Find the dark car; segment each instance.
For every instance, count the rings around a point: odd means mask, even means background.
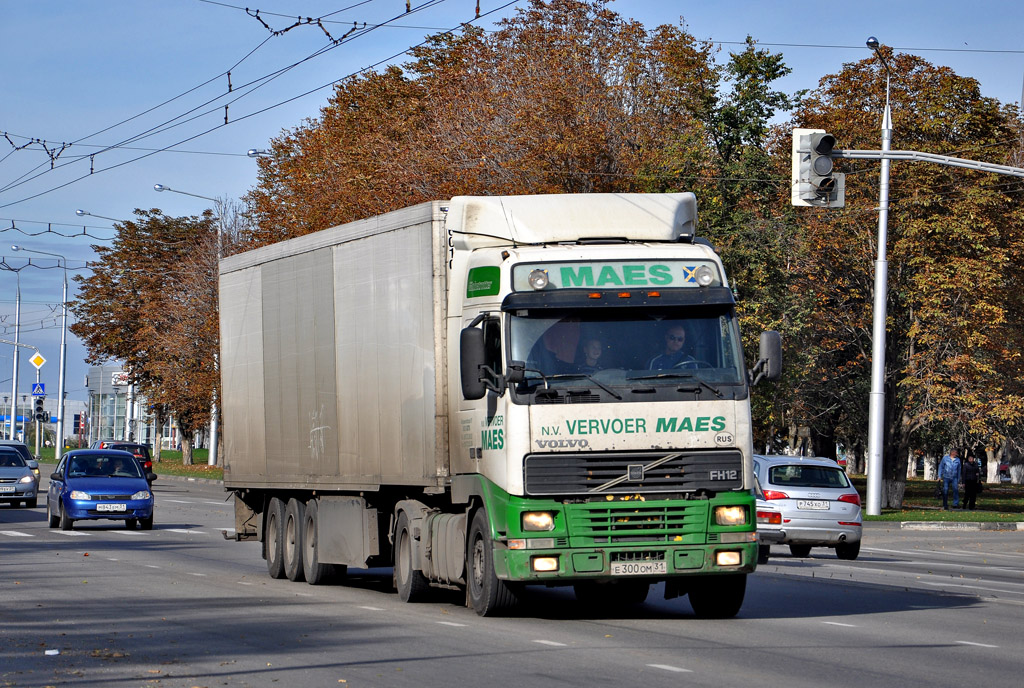
[[[139,525],[145,530],[152,529],[154,516],[154,497],[149,485],[157,476],[144,473],[134,456],[126,451],[105,450],[74,450],[64,455],[50,479],[47,501],[47,523],[52,529],[60,525],[62,530],[72,530],[74,521],[103,519],[124,520],[127,528],[132,529]]]
[[[0,447],[0,502],[8,502],[15,504],[22,502],[26,507],[33,508],[37,505],[38,481],[38,475],[15,447]],[[34,459],[30,464],[35,464]]]

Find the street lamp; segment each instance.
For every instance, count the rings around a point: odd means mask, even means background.
[[[106,219],[115,222],[119,222],[123,221],[118,219],[97,215],[85,210],[81,209],[76,209],[75,214],[80,217],[85,216],[95,217],[102,219]]]
[[[266,157],[271,154],[265,150],[252,148],[247,151],[247,156],[251,158]]]
[[[67,292],[68,288],[67,269],[67,258],[60,254],[30,249],[15,245],[12,250],[51,256],[58,258],[58,264],[63,260],[63,284],[61,304],[62,308],[62,323],[60,347],[57,416],[56,428],[55,457],[58,462],[62,455],[64,439],[66,363],[67,353],[66,343],[67,323]]]
[[[885,392],[886,322],[887,298],[887,224],[888,220],[890,161],[885,156],[891,149],[892,129],[890,102],[890,69],[880,50],[881,45],[874,36],[868,38],[866,44],[876,55],[884,68],[886,76],[886,90],[885,105],[881,127],[882,153],[879,197],[878,244],[875,265],[871,390],[869,400],[867,507],[867,515],[880,515],[883,462]]]
[[[219,203],[218,199],[183,191],[172,189],[162,184],[158,183],[154,185],[154,190],[158,192],[169,191],[175,193],[186,195],[203,199],[216,203]]]

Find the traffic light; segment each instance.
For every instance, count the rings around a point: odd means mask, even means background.
[[[836,143],[835,137],[820,129],[804,129],[798,128],[793,130],[792,151],[792,206],[843,207],[845,202],[845,175],[834,171],[831,155]]]
[[[34,400],[34,420],[42,422],[49,422],[49,417],[44,408],[44,401],[45,397],[37,396]]]

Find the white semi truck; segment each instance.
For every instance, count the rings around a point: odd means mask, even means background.
[[[478,615],[492,615],[515,603],[528,585],[574,586],[576,597],[605,604],[642,602],[653,583],[663,582],[666,598],[687,595],[698,617],[728,617],[737,614],[757,558],[749,394],[755,380],[779,376],[781,344],[777,332],[762,333],[758,361],[747,371],[730,287],[716,251],[696,234],[696,199],[692,193],[465,197],[429,202],[224,258],[219,267],[225,488],[234,495],[236,540],[259,539],[270,576],[318,584],[351,568],[391,566],[401,600],[420,601],[438,587],[463,589]]]

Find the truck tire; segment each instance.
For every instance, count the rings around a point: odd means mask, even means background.
[[[468,537],[466,570],[468,578],[467,589],[470,604],[479,616],[490,616],[514,606],[517,600],[511,588],[503,581],[498,579],[495,572],[493,560],[493,544],[487,514],[482,508],[476,511],[473,517]]]
[[[693,579],[689,586],[688,596],[692,608],[698,618],[707,619],[721,619],[734,617],[741,607],[744,600],[747,574],[731,574],[730,575],[708,576]]]
[[[283,525],[283,562],[286,576],[290,581],[299,582],[304,580],[303,555],[303,529],[305,509],[305,504],[295,498],[291,498],[286,507]]]
[[[270,578],[281,579],[285,577],[283,558],[283,526],[285,506],[280,498],[274,497],[269,502],[265,518],[264,535],[264,551]]]
[[[395,584],[400,600],[404,602],[413,603],[423,601],[427,596],[430,588],[428,580],[420,571],[414,568],[413,548],[415,546],[409,526],[409,521],[406,512],[402,511],[398,518],[395,537],[394,574]]]
[[[303,567],[307,583],[311,585],[320,585],[328,582],[344,571],[346,567],[342,565],[324,564],[319,561],[318,548],[318,499],[313,499],[306,503],[303,530],[303,542],[302,553]]]

